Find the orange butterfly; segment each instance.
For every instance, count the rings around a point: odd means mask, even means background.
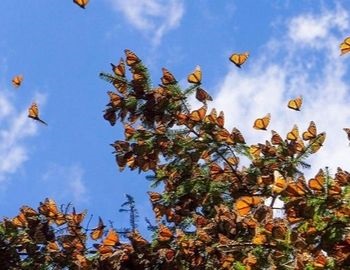
[[[141,62],[141,61],[137,55],[135,53],[128,49],[125,49],[124,51],[126,55],[126,63],[127,65],[132,67],[140,62]]]
[[[23,81],[23,76],[21,75],[17,75],[13,77],[12,82],[13,86],[17,88],[20,86],[21,86],[21,85]]]
[[[256,119],[254,122],[253,128],[260,130],[266,130],[266,129],[270,122],[271,116],[269,112],[265,117]]]
[[[249,53],[247,52],[240,54],[239,53],[235,53],[231,55],[229,59],[230,59],[230,61],[234,63],[238,68],[241,68],[241,64],[242,65],[245,63],[249,56]]]
[[[282,138],[276,131],[272,130],[270,131],[272,132],[271,143],[274,145],[279,145],[283,144],[283,140]]]
[[[82,8],[85,9],[85,6],[88,4],[89,0],[73,0],[73,2]]]
[[[39,112],[37,104],[33,102],[31,106],[29,107],[28,112],[28,117],[38,121],[46,125],[47,125],[47,123],[40,119],[39,116]]]
[[[173,233],[172,232],[169,228],[162,224],[159,225],[158,235],[158,239],[160,242],[164,242],[168,241],[173,237]]]
[[[261,148],[259,146],[255,145],[251,145],[249,148],[249,152],[251,156],[253,159],[257,159],[260,158],[261,152]]]
[[[175,78],[172,73],[169,72],[166,68],[162,68],[163,77],[162,75],[161,80],[161,81],[163,85],[169,85],[176,84],[177,82]]]
[[[115,109],[113,108],[109,108],[104,111],[105,112],[103,116],[105,120],[109,121],[110,125],[113,126],[115,125],[117,119]]]
[[[326,133],[324,132],[322,133],[320,133],[311,143],[310,141],[311,146],[310,147],[311,153],[315,153],[320,149],[324,142],[326,137]]]
[[[339,55],[343,55],[350,52],[350,37],[346,37],[348,38],[345,38],[343,42],[340,44],[340,48],[341,54]]]
[[[189,116],[190,120],[195,121],[193,122],[198,122],[202,121],[205,117],[207,111],[207,107],[205,105],[203,106],[197,110],[192,111]]]
[[[225,127],[224,126],[224,112],[222,111],[220,111],[219,115],[216,119],[216,124],[221,128]]]
[[[58,210],[57,206],[54,200],[52,199],[46,198],[44,202],[45,203],[40,202],[39,211],[39,213],[43,215],[52,220],[59,226],[67,222],[64,214]]]
[[[101,218],[99,216],[99,222],[97,227],[93,229],[91,233],[90,234],[91,238],[94,240],[96,240],[102,237],[103,235],[104,230],[105,226]]]
[[[285,179],[279,171],[275,170],[274,173],[274,182],[272,186],[272,192],[276,194],[280,194],[282,192],[287,188],[288,184],[287,180]]]
[[[199,65],[197,65],[194,71],[194,72],[189,75],[188,76],[187,78],[188,82],[196,84],[201,84],[202,76],[202,74],[201,69]]]
[[[302,103],[303,99],[302,101],[302,96],[300,96],[294,99],[291,99],[288,103],[288,108],[298,111],[300,111],[300,110]]]
[[[296,141],[299,137],[299,133],[297,125],[294,125],[292,130],[287,134],[287,139],[292,141]]]
[[[124,58],[121,58],[118,65],[114,65],[113,63],[110,63],[112,67],[112,69],[115,75],[122,77],[125,77],[125,63],[123,59]]]
[[[310,140],[316,138],[317,134],[317,129],[315,123],[312,121],[311,121],[307,130],[308,131],[303,132],[302,136],[304,141]]]
[[[317,174],[316,174],[315,178],[310,179],[308,183],[309,188],[315,191],[323,191],[324,189],[325,180],[325,176],[323,171],[321,168]]]
[[[196,92],[196,96],[195,96],[198,101],[199,99],[199,101],[204,103],[208,100],[211,101],[213,100],[211,96],[203,89],[199,87],[197,87]]]
[[[309,191],[306,185],[305,180],[303,177],[299,177],[297,182],[289,182],[287,188],[286,186],[285,192],[288,196],[295,197],[301,197],[308,193],[309,193]]]
[[[120,105],[122,102],[123,98],[117,94],[111,91],[108,91],[107,94],[109,95],[110,101],[107,105],[108,106],[112,106],[110,107],[116,108],[120,107]]]
[[[114,229],[110,229],[107,235],[103,240],[101,245],[100,245],[98,249],[101,254],[111,253],[113,251],[113,247],[118,244],[119,244],[119,236],[115,230]]]
[[[231,136],[232,140],[236,143],[240,143],[245,144],[245,140],[242,134],[238,129],[234,127],[231,132]]]
[[[262,202],[262,198],[257,196],[243,196],[236,200],[235,204],[235,208],[239,215],[244,216],[248,214],[250,212],[251,208],[261,203]]]

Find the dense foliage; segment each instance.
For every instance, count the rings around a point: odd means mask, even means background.
[[[318,133],[313,121],[301,137],[295,125],[284,140],[277,132],[272,131],[271,141],[248,146],[240,131],[235,128],[230,132],[224,126],[224,114],[214,109],[207,113],[207,104],[212,98],[201,86],[201,71],[199,67],[187,77],[192,86],[186,89],[181,88],[172,74],[164,68],[160,85],[152,87],[147,69],[133,52],[126,50],[126,63],[132,75],[129,79],[123,58],[117,65],[112,65],[113,74],[101,73],[101,77],[113,85],[116,91],[107,92],[110,100],[103,116],[113,126],[118,121],[124,125],[125,138],[114,141],[116,163],[122,171],[125,167],[142,172],[150,172],[153,185],[164,190],[159,193],[150,191],[149,196],[157,220],[148,224],[153,234],[152,240],[148,241],[137,231],[135,203],[129,196],[124,211],[130,211],[130,228],[119,232],[113,228],[107,228],[101,217],[97,226],[91,230],[84,220],[86,212],[79,213],[71,206],[58,208],[53,199],[46,199],[37,210],[26,206],[22,207],[18,216],[11,219],[5,218],[0,224],[0,260],[2,269],[122,269],[336,269],[350,269],[350,234],[349,230],[350,210],[350,173],[339,168],[335,175],[331,175],[327,169],[321,169],[313,179],[304,179],[303,170],[309,166],[306,162],[307,157],[320,149],[325,138],[325,133]],[[187,100],[193,93],[203,105],[192,111]],[[258,129],[266,129],[270,120],[269,116],[257,120],[253,125]]]

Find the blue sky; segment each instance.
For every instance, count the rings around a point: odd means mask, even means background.
[[[52,197],[60,204],[71,202],[80,210],[87,209],[94,215],[93,224],[97,223],[97,217],[101,216],[105,221],[112,220],[117,227],[127,225],[128,217],[118,212],[127,192],[135,197],[141,217],[150,216],[150,207],[146,193],[150,184],[145,178],[146,174],[118,171],[110,144],[124,137],[119,124],[112,128],[101,116],[109,97],[105,93],[113,88],[97,76],[102,71],[110,71],[110,62],[117,63],[126,48],[133,50],[149,67],[154,85],[158,84],[162,67],[168,68],[185,87],[186,77],[197,64],[201,66],[203,74],[203,87],[215,98],[211,106],[225,111],[227,128],[238,127],[251,144],[270,138],[271,132],[260,132],[250,128],[255,118],[271,113],[271,128],[284,135],[296,124],[304,131],[313,119],[320,131],[327,131],[326,143],[322,150],[309,160],[313,167],[306,173],[313,176],[320,167],[328,165],[333,173],[338,165],[349,171],[350,150],[343,127],[350,127],[349,92],[349,56],[339,57],[339,45],[350,32],[349,16],[350,1],[290,1],[248,0],[244,1],[118,0],[91,0],[85,11],[70,1],[48,1],[44,0],[28,1],[0,0],[0,143],[0,216],[14,217],[23,203],[35,207],[47,197]],[[250,51],[250,57],[240,71],[228,59],[232,52]],[[41,118],[48,123],[47,127],[27,118],[27,109],[33,100],[38,102]],[[286,109],[287,100],[303,94],[304,102],[301,113]],[[20,88],[14,89],[11,84],[12,76],[23,73],[24,81]]]

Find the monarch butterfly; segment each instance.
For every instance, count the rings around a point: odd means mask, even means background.
[[[197,87],[196,92],[196,96],[195,96],[198,101],[199,99],[199,101],[204,103],[208,100],[211,101],[213,100],[211,96],[203,89],[199,87]]]
[[[244,216],[248,214],[253,206],[255,206],[261,203],[262,200],[261,197],[255,196],[241,196],[243,197],[238,198],[235,203],[235,208],[239,215]]]
[[[12,82],[13,86],[17,88],[20,86],[21,86],[21,85],[23,81],[23,76],[21,75],[17,75],[13,77]]]
[[[141,235],[137,230],[134,230],[133,232],[128,235],[128,237],[134,246],[140,247],[144,247],[144,246],[148,245],[148,241],[144,238]]]
[[[73,206],[73,210],[71,214],[67,214],[66,217],[67,220],[70,225],[76,226],[80,226],[80,224],[84,219],[86,215],[86,211],[80,213],[76,213],[76,211],[74,207]]]
[[[213,108],[210,113],[210,114],[206,116],[204,120],[206,123],[213,124],[213,125],[216,124],[217,114],[217,112],[215,108]]]
[[[304,178],[300,177],[299,177],[297,182],[290,182],[286,188],[285,191],[288,196],[295,197],[299,197],[303,196],[308,193],[308,191]]]
[[[242,66],[246,61],[249,56],[249,52],[244,52],[246,53],[240,53],[242,54],[236,53],[232,54],[229,59],[230,59],[230,61],[234,63],[238,68],[241,68],[241,64]]]
[[[158,240],[161,242],[165,242],[170,240],[173,236],[173,234],[169,228],[162,224],[159,225],[158,236]]]
[[[122,57],[117,65],[112,64],[114,63],[110,63],[112,67],[112,71],[113,71],[115,75],[122,77],[125,77],[125,63],[123,59]]]
[[[276,194],[279,194],[287,188],[288,184],[287,180],[285,179],[279,171],[275,170],[274,173],[274,182],[272,186],[272,192]]]
[[[28,226],[28,222],[26,217],[25,217],[24,213],[21,212],[20,214],[15,217],[11,220],[12,224],[16,227],[24,228]]]
[[[65,223],[66,223],[65,215],[59,211],[56,204],[54,200],[47,198],[46,198],[44,202],[45,203],[40,202],[39,210],[39,214],[40,213],[50,219],[51,219],[59,226]]]
[[[125,49],[124,51],[126,55],[126,64],[131,67],[132,67],[140,62],[141,62],[141,61],[137,55],[135,53],[128,49]]]
[[[31,106],[29,107],[28,112],[28,117],[38,121],[46,125],[47,125],[47,123],[40,119],[39,116],[39,112],[37,104],[33,102]]]
[[[302,136],[304,141],[310,140],[316,138],[317,134],[317,129],[315,123],[312,121],[311,121],[307,130],[308,131],[303,132]]]
[[[309,188],[315,191],[320,191],[324,190],[325,178],[324,172],[321,168],[317,174],[316,174],[315,178],[310,179],[308,183]]]
[[[102,237],[104,228],[105,228],[105,226],[100,216],[99,218],[99,222],[97,227],[93,229],[91,233],[90,234],[91,238],[94,240],[96,240]]]
[[[109,121],[110,125],[113,126],[115,125],[117,119],[115,109],[113,108],[109,108],[104,111],[105,112],[103,116],[105,120]]]
[[[274,145],[279,145],[283,144],[283,140],[282,138],[276,131],[272,130],[271,131],[272,135],[271,139],[271,143]]]
[[[207,107],[206,106],[202,106],[200,109],[192,111],[189,116],[190,120],[197,122],[198,122],[202,121],[205,117],[207,109]]]
[[[231,132],[231,136],[234,142],[236,143],[240,143],[245,144],[245,140],[242,134],[238,129],[234,127]]]
[[[218,131],[213,132],[214,135],[216,140],[219,142],[224,142],[224,141],[229,144],[234,144],[234,142],[231,137],[229,132],[224,128],[223,128]]]
[[[349,141],[350,139],[350,128],[343,128],[343,129],[346,133]]]
[[[125,124],[124,127],[124,134],[126,139],[129,140],[131,139],[136,132],[136,131],[131,125],[127,124]]]
[[[224,112],[222,111],[220,111],[219,115],[216,119],[216,124],[221,128],[225,127],[224,126]]]
[[[255,145],[251,145],[249,148],[249,152],[252,158],[254,159],[258,159],[260,157],[261,153],[261,148],[259,146]]]
[[[73,2],[82,8],[85,9],[85,6],[88,4],[89,0],[73,0]]]
[[[147,192],[150,197],[150,202],[151,200],[152,204],[158,202],[162,199],[162,195],[159,193],[150,191],[148,192]]]
[[[121,101],[122,103],[123,98],[117,94],[111,91],[108,91],[107,94],[109,95],[110,101],[107,105],[108,106],[110,106],[114,108],[120,107]]]
[[[302,101],[302,96],[300,96],[294,99],[291,99],[288,103],[288,108],[298,111],[300,111],[300,110],[302,103],[303,99]]]
[[[266,129],[270,122],[271,116],[269,112],[267,115],[262,118],[259,118],[254,121],[253,128],[260,130],[266,130]]]
[[[340,48],[341,54],[339,55],[343,55],[349,52],[350,52],[350,37],[346,37],[348,38],[345,38],[343,42],[340,44]]]
[[[326,134],[324,131],[323,133],[320,133],[311,143],[310,141],[311,146],[310,147],[311,151],[309,152],[314,153],[315,153],[319,150],[322,145],[323,147],[324,140],[325,142]]]
[[[201,69],[199,65],[197,65],[194,71],[194,72],[189,75],[188,76],[187,78],[188,82],[196,84],[201,84],[202,76],[202,74]]]
[[[57,243],[56,242],[48,241],[48,245],[47,243],[46,248],[47,252],[51,253],[55,252],[59,252],[60,250],[60,249]]]
[[[103,240],[101,245],[100,245],[98,249],[101,254],[111,253],[113,251],[113,247],[118,244],[119,244],[119,236],[115,230],[114,229],[110,229],[107,235]]]
[[[299,133],[297,125],[294,125],[292,130],[287,134],[287,139],[292,141],[296,141],[299,137]]]
[[[176,84],[177,82],[175,78],[172,73],[169,72],[166,68],[162,68],[163,77],[162,75],[161,80],[161,81],[163,85],[169,85]]]

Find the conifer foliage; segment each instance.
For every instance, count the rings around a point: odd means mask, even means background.
[[[118,122],[124,126],[124,138],[119,138],[112,144],[117,165],[121,171],[127,168],[148,173],[154,185],[164,190],[160,193],[152,191],[148,193],[156,219],[148,224],[153,234],[150,242],[137,231],[137,215],[134,199],[128,195],[123,211],[130,211],[130,228],[120,232],[106,225],[100,217],[97,226],[91,229],[84,220],[86,212],[78,213],[72,206],[60,210],[52,199],[46,199],[36,210],[27,206],[22,207],[18,216],[3,220],[0,225],[0,261],[6,262],[8,269],[31,269],[47,266],[57,270],[67,266],[71,269],[269,269],[343,269],[350,265],[350,173],[339,168],[333,176],[327,168],[321,169],[312,179],[305,179],[303,172],[309,165],[305,162],[308,156],[319,151],[326,137],[324,132],[318,133],[314,121],[300,137],[298,127],[294,126],[284,140],[276,131],[272,131],[271,139],[263,143],[248,146],[242,133],[236,127],[231,131],[225,129],[225,114],[214,109],[208,112],[207,102],[213,99],[202,87],[202,73],[199,66],[187,77],[190,85],[187,89],[182,89],[171,72],[163,67],[159,85],[152,86],[147,69],[137,55],[129,50],[125,50],[126,57],[117,64],[112,64],[112,73],[101,73],[100,77],[113,85],[116,90],[107,92],[109,100],[103,116],[113,126]],[[192,94],[203,104],[199,108],[191,109],[187,101]],[[240,161],[244,157],[249,158],[249,163],[243,166]],[[267,129],[267,125],[261,118],[262,130]]]

